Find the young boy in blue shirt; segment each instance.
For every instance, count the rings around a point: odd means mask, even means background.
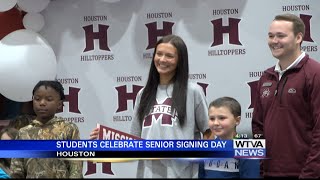
[[[209,121],[208,121],[210,129],[215,136],[217,136],[212,139],[231,140],[237,137],[236,126],[238,126],[240,122],[241,118],[241,106],[238,101],[233,98],[229,97],[222,97],[215,100],[210,103],[208,112],[209,116]],[[199,178],[260,178],[260,164],[259,160],[255,159],[246,159],[224,158],[207,159],[200,163],[199,170]]]

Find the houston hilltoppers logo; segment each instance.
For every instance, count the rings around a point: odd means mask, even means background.
[[[93,25],[84,26],[83,28],[85,32],[86,47],[85,48],[83,52],[94,50],[94,41],[95,39],[99,40],[99,49],[101,50],[110,51],[110,49],[108,45],[108,31],[109,26],[101,24],[98,24],[98,31],[96,32],[93,31]]]
[[[244,55],[246,54],[246,50],[247,49],[243,48],[242,44],[239,39],[239,24],[241,20],[242,19],[228,17],[227,19],[228,21],[228,25],[223,25],[223,18],[214,19],[211,22],[213,26],[213,41],[211,45],[211,47],[208,51],[208,56],[226,56],[231,55],[229,56],[238,55]],[[219,15],[220,18],[220,12],[221,13],[225,13],[228,15],[238,14],[239,13],[239,9],[232,9],[231,11],[227,10],[213,10],[213,16],[215,16]],[[241,48],[231,48],[219,49],[219,47],[217,46],[224,44],[224,34],[228,34],[229,38],[229,45],[236,45]]]
[[[148,45],[146,49],[146,50],[154,48],[158,40],[158,37],[165,36],[171,34],[172,34],[172,28],[174,24],[173,22],[169,22],[163,21],[162,23],[163,28],[162,29],[158,29],[157,26],[157,22],[153,22],[145,24],[148,30]]]
[[[254,81],[246,83],[249,85],[250,89],[251,99],[251,103],[249,107],[247,108],[249,109],[254,108],[254,103],[257,97],[257,93],[258,89],[257,90],[258,86],[258,81]]]
[[[109,26],[104,24],[92,24],[90,25],[84,26],[82,27],[84,31],[85,39],[85,47],[83,51],[84,54],[80,56],[80,61],[82,62],[99,61],[114,60],[115,58],[110,49],[108,45],[108,30]],[[98,47],[100,51],[100,53],[96,55],[96,51],[92,51],[94,50],[98,50],[95,47],[95,42],[94,40],[99,43]],[[87,21],[94,20],[97,18],[84,18],[86,22]],[[94,26],[97,26],[97,30],[94,31]],[[99,54],[102,52],[103,52],[103,54]]]
[[[228,26],[223,26],[222,23],[222,18],[214,20],[211,21],[214,27],[214,33],[213,35],[214,39],[212,45],[211,43],[211,47],[223,44],[223,34],[225,33],[229,34],[229,43],[231,44],[238,45],[242,45],[239,39],[239,29],[238,27],[241,20],[241,19],[232,18],[228,18],[229,24]]]
[[[80,88],[70,87],[69,88],[69,94],[64,96],[66,97],[66,98],[64,102],[68,102],[69,108],[69,112],[71,112],[81,114],[80,109],[79,111],[79,107],[78,103],[79,105],[78,99]],[[58,112],[62,112],[64,110],[62,109]]]

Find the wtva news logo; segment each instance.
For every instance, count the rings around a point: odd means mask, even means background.
[[[266,158],[266,150],[265,139],[235,139],[233,140],[234,156],[236,158],[257,158],[262,159]]]

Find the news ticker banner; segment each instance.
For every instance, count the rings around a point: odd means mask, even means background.
[[[0,158],[89,158],[155,158],[260,158],[262,159],[266,157],[266,148],[264,139],[235,139],[233,140],[4,140],[0,141]]]

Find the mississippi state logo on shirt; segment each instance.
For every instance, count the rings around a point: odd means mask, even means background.
[[[173,122],[177,121],[178,117],[178,115],[176,111],[174,110],[173,114],[172,111],[172,106],[171,108],[172,103],[172,99],[171,98],[167,98],[161,103],[159,103],[156,99],[156,102],[149,114],[145,117],[143,124],[143,127],[148,127],[152,126],[152,123],[161,123],[162,126],[172,126],[173,124]]]

